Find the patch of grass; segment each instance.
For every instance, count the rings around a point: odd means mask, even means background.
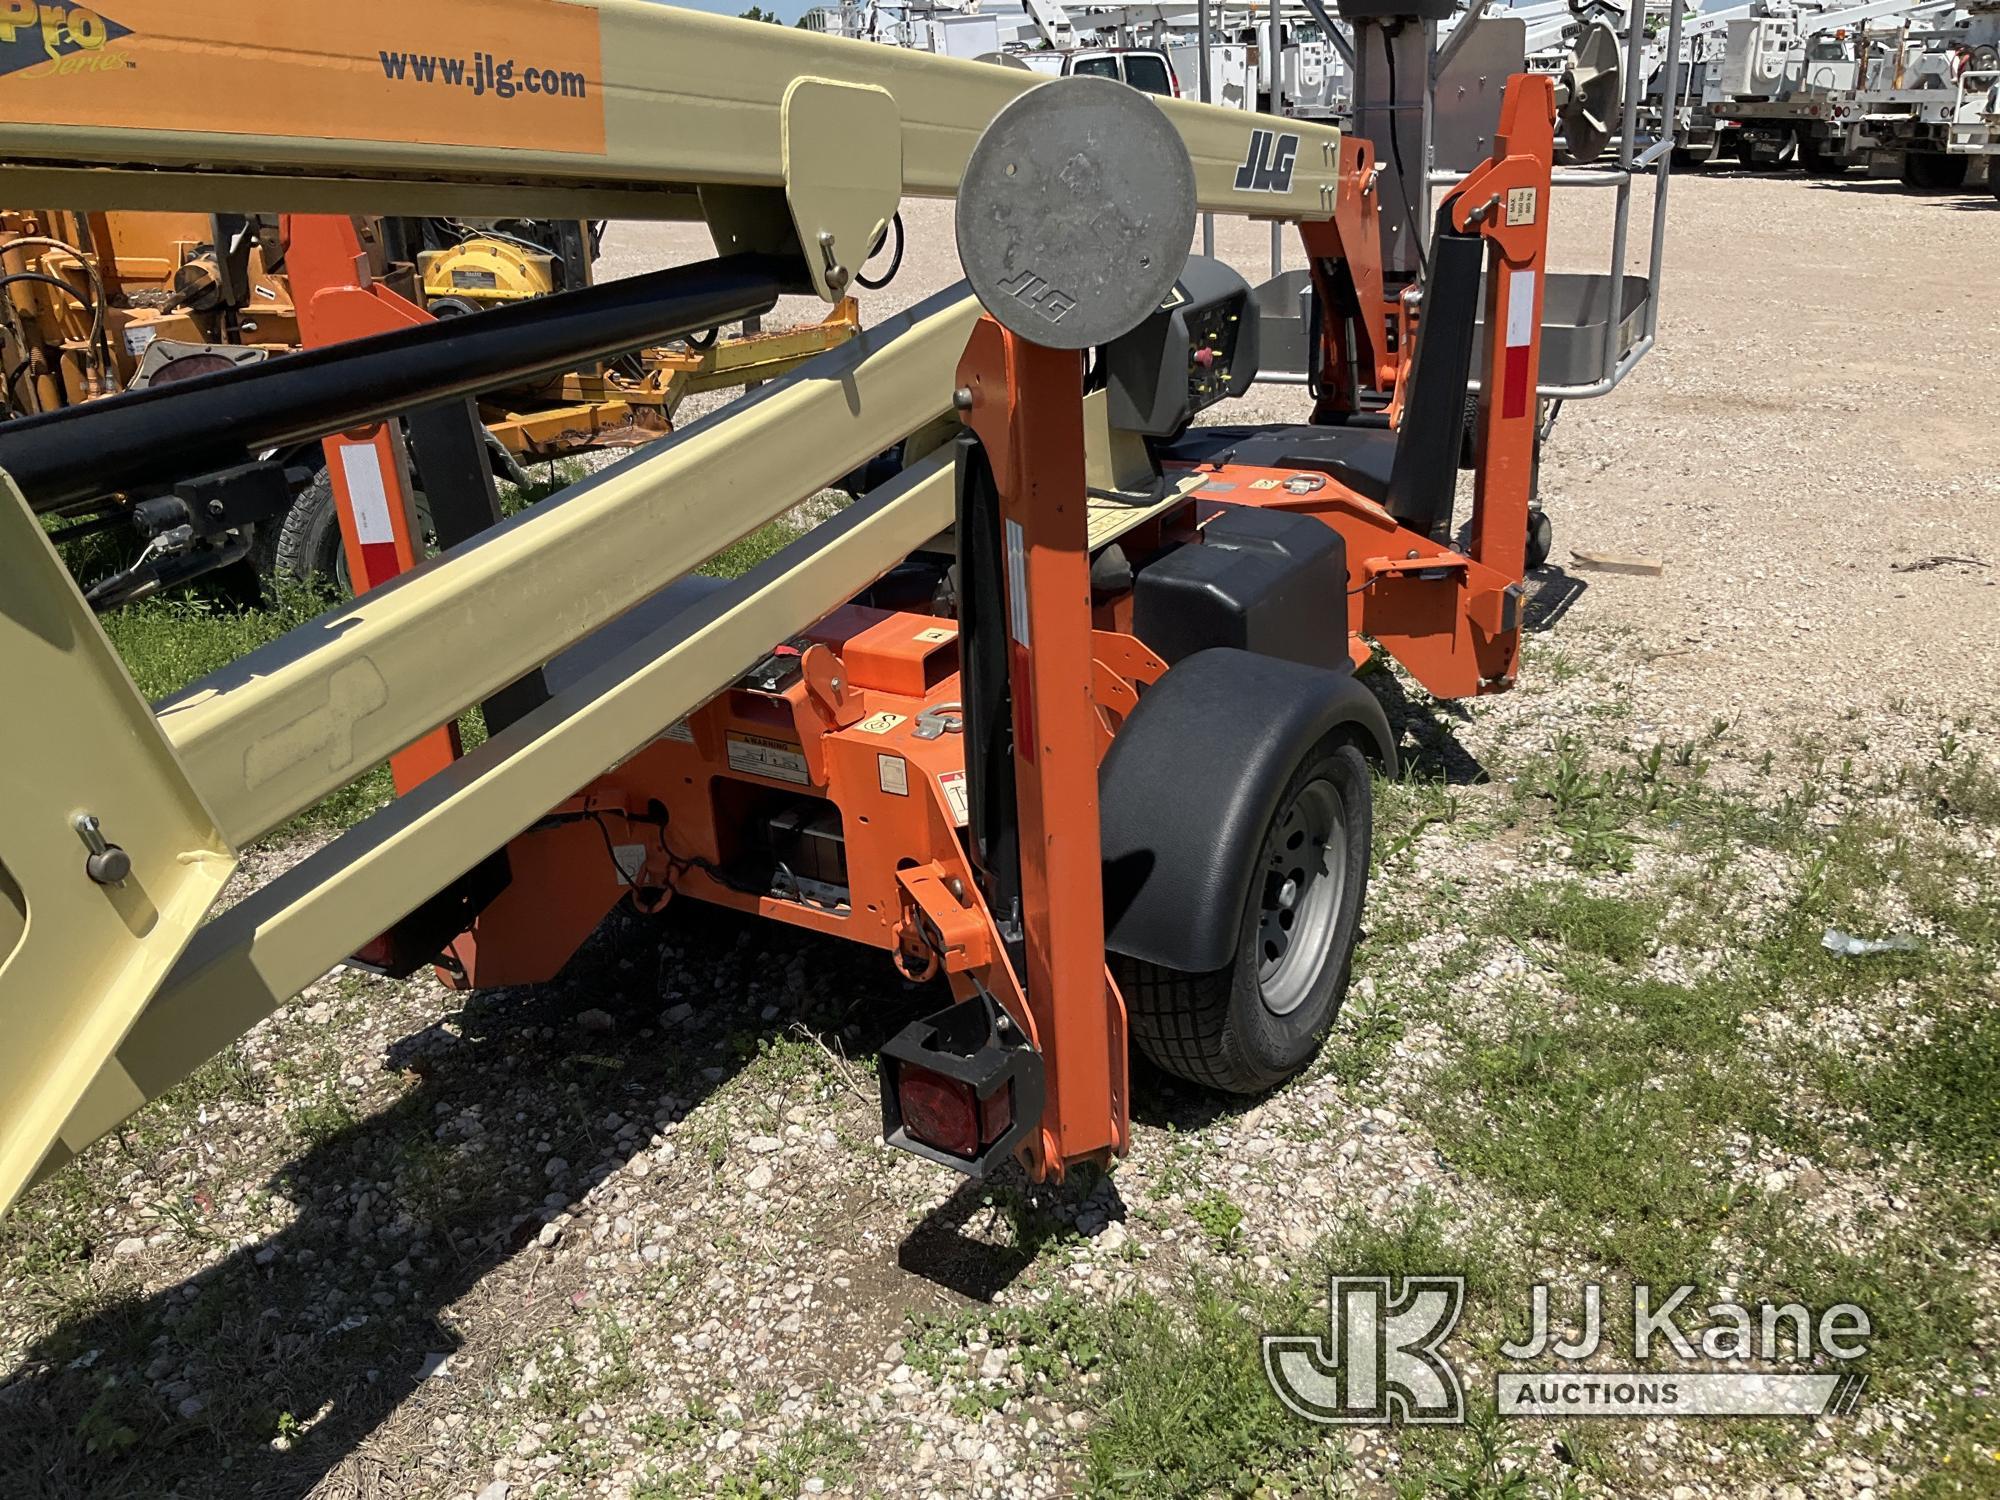
[[[2000,1181],[2000,993],[1979,990],[1941,1006],[1928,1033],[1903,1044],[1886,1064],[1852,1077],[1844,1099],[1865,1116],[1867,1134],[1886,1141],[1916,1141],[1950,1164],[1990,1183]]]
[[[1402,1008],[1395,1003],[1378,998],[1364,1008],[1345,1007],[1309,1073],[1308,1079],[1329,1075],[1352,1087],[1379,1077],[1406,1029]]]
[[[347,1102],[337,1097],[310,1102],[293,1108],[287,1113],[286,1123],[305,1149],[314,1149],[325,1145],[353,1126],[359,1118]]]
[[[1628,968],[1642,961],[1656,947],[1661,915],[1655,902],[1592,894],[1575,881],[1555,884],[1517,886],[1502,897],[1493,917],[1494,930],[1508,936],[1555,943],[1570,953],[1603,958]]]
[[[1540,1448],[1537,1431],[1501,1417],[1491,1397],[1476,1391],[1467,1391],[1467,1424],[1454,1431],[1421,1433],[1410,1446],[1413,1472],[1398,1479],[1395,1490],[1400,1500],[1578,1500],[1584,1492],[1576,1477],[1566,1470],[1550,1475],[1537,1473],[1534,1464]]]
[[[829,1417],[820,1417],[807,1422],[800,1430],[784,1438],[774,1452],[759,1456],[748,1471],[723,1477],[714,1492],[719,1500],[790,1500],[803,1493],[806,1482],[814,1477],[824,1480],[829,1487],[847,1482],[862,1451],[860,1439]]]
[[[1109,1361],[1106,1367],[1102,1405],[1089,1437],[1085,1481],[1093,1494],[1142,1496],[1249,1495],[1265,1488],[1270,1475],[1327,1480],[1349,1464],[1345,1448],[1325,1429],[1303,1421],[1282,1407],[1265,1377],[1259,1340],[1263,1330],[1312,1327],[1311,1299],[1302,1289],[1280,1294],[1244,1281],[1222,1285],[1204,1281],[1190,1288],[1181,1308],[1142,1294],[1108,1316]]]
[[[1239,1244],[1244,1216],[1242,1209],[1224,1193],[1211,1190],[1189,1204],[1187,1210],[1189,1216],[1216,1250],[1226,1252],[1233,1250]]]
[[[1909,1494],[1917,1500],[1966,1500],[2000,1494],[2000,1407],[1990,1397],[1950,1396],[1934,1412],[1934,1437],[1940,1450],[1934,1464],[1916,1476]]]
[[[151,700],[164,698],[323,613],[336,602],[329,593],[291,582],[275,583],[269,609],[234,609],[197,595],[149,599],[99,617],[142,695]]]
[[[1058,1289],[1044,1300],[1019,1306],[970,1307],[951,1314],[913,1315],[904,1341],[906,1362],[935,1379],[964,1378],[970,1362],[967,1344],[975,1335],[1017,1352],[1029,1391],[1037,1396],[1073,1392],[1080,1378],[1102,1369],[1107,1357],[1103,1309]],[[1004,1388],[987,1404],[996,1406],[1016,1393]]]
[[[1283,1407],[1263,1373],[1262,1334],[1326,1331],[1327,1275],[1463,1274],[1473,1299],[1490,1309],[1515,1292],[1511,1262],[1478,1234],[1453,1235],[1456,1226],[1432,1199],[1421,1197],[1392,1219],[1350,1214],[1315,1250],[1304,1273],[1280,1287],[1248,1278],[1198,1279],[1173,1304],[1145,1294],[1102,1313],[1104,1361],[1086,1459],[1086,1486],[1099,1496],[1312,1495],[1327,1493],[1351,1464],[1342,1431],[1308,1423]]]
[[[1466,1035],[1460,1056],[1440,1074],[1428,1121],[1454,1167],[1495,1180],[1539,1209],[1545,1228],[1633,1271],[1636,1278],[1669,1280],[1706,1261],[1707,1245],[1737,1200],[1713,1159],[1717,1134],[1736,1119],[1741,1102],[1731,1025],[1738,997],[1727,989],[1637,981],[1605,984],[1590,1016],[1572,1023],[1528,1012],[1497,1036]]]
[[[779,518],[713,556],[697,570],[702,575],[733,580],[774,555],[804,534],[807,528],[793,523],[788,518]]]
[[[589,471],[579,459],[565,458],[543,463],[524,465],[532,481],[525,487],[502,481],[496,487],[502,516],[509,517],[587,477]]]

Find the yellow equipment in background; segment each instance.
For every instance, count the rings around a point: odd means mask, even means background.
[[[285,264],[287,246],[274,216],[0,209],[0,420],[52,412],[123,392],[217,372],[294,352],[300,345],[299,321]],[[520,460],[548,460],[585,450],[635,447],[671,432],[675,410],[688,395],[772,379],[851,338],[859,329],[858,306],[847,297],[818,324],[724,338],[717,329],[686,343],[646,349],[517,388],[486,391],[478,400],[496,474],[525,486]],[[371,279],[440,318],[464,316],[589,286],[600,224],[566,220],[459,220],[356,216],[354,223]],[[226,555],[231,562],[246,556],[260,573],[341,577],[332,495],[316,442],[273,456],[298,468],[291,506]],[[73,520],[57,539],[131,530],[126,506],[112,505]]]
[[[447,249],[423,252],[418,259],[424,302],[432,313],[443,318],[547,295],[558,289],[558,260],[553,254],[518,241],[477,235]]]
[[[132,212],[90,213],[27,209],[0,211],[0,268],[7,278],[0,306],[0,353],[6,376],[0,395],[7,417],[50,411],[143,385],[159,384],[286,352],[298,343],[298,322],[285,277],[271,269],[272,252],[249,221],[224,216]]]

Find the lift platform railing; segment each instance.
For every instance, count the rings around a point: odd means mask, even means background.
[[[1540,398],[1560,400],[1598,397],[1611,392],[1652,349],[1657,333],[1667,221],[1672,133],[1646,143],[1639,136],[1639,103],[1645,92],[1648,67],[1644,23],[1629,26],[1622,40],[1622,124],[1615,138],[1616,155],[1607,165],[1558,169],[1551,186],[1564,191],[1609,190],[1616,196],[1605,272],[1550,272],[1544,300]],[[1257,377],[1261,384],[1308,384],[1301,306],[1309,282],[1306,270],[1277,271],[1274,246],[1274,275],[1256,291],[1265,315],[1266,364]],[[1487,25],[1519,25],[1519,20],[1497,13],[1490,23],[1468,12],[1448,34],[1433,64],[1433,90],[1446,83],[1445,67]],[[1654,180],[1644,273],[1628,274],[1634,184],[1647,175]],[[1426,172],[1428,190],[1455,187],[1469,163],[1455,162]],[[1679,46],[1682,7],[1670,9],[1666,44],[1671,56]],[[1666,119],[1676,118],[1678,104],[1685,102],[1687,78],[1678,80]],[[1419,218],[1429,225],[1434,199]]]
[[[1648,80],[1643,6],[1628,8],[1624,42],[1622,120],[1615,138],[1616,156],[1610,165],[1561,169],[1552,175],[1555,190],[1610,190],[1615,196],[1606,273],[1550,273],[1544,322],[1543,376],[1536,393],[1545,400],[1591,399],[1610,393],[1653,348],[1658,328],[1674,135],[1669,128],[1659,139],[1641,144],[1639,107]],[[1654,178],[1647,255],[1641,276],[1627,274],[1634,183],[1647,174]],[[1684,7],[1670,6],[1664,56],[1678,57]],[[1686,76],[1678,75],[1662,118],[1673,121],[1685,99]],[[1428,177],[1432,189],[1457,183],[1458,173],[1434,170]]]

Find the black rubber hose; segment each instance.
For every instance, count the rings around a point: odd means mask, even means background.
[[[878,290],[888,285],[899,272],[905,254],[905,231],[903,219],[899,209],[893,216],[891,227],[894,234],[895,246],[888,270],[878,279],[871,279],[858,269],[854,280],[865,289]]]
[[[39,514],[143,486],[159,487],[245,462],[255,454],[381,421],[403,411],[570,369],[581,363],[763,313],[802,281],[795,261],[743,254],[536,299],[469,317],[443,320],[311,350],[0,425],[0,463]]]

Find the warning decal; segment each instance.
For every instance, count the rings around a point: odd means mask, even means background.
[[[882,793],[898,796],[908,796],[908,764],[902,757],[890,754],[878,754],[878,784]]]
[[[810,774],[799,744],[731,732],[727,737],[727,760],[732,770],[802,785],[810,784]]]
[[[969,805],[965,774],[962,770],[942,773],[938,778],[939,788],[944,794],[955,824],[961,828],[969,824]]]

